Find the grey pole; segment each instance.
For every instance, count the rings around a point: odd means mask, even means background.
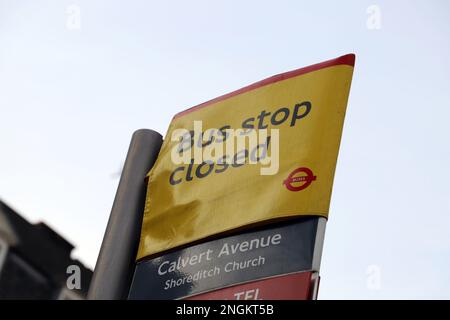
[[[115,300],[127,298],[135,266],[135,262],[140,236],[146,190],[145,177],[155,162],[162,143],[162,136],[157,132],[145,129],[140,129],[133,134],[115,198],[97,261],[88,294],[88,300]]]

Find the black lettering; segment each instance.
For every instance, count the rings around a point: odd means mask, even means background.
[[[242,124],[242,128],[247,129],[254,129],[254,124],[252,123],[248,123],[251,122],[252,122],[256,119],[252,117],[253,118],[246,119]]]
[[[232,166],[235,168],[242,166],[245,164],[245,160],[248,157],[249,153],[247,149],[245,149],[238,152],[234,155],[233,160]],[[244,161],[240,161],[238,160],[244,160]]]
[[[171,185],[175,185],[181,183],[182,181],[182,179],[181,178],[177,180],[174,179],[174,177],[177,172],[184,171],[184,167],[179,167],[177,168],[172,172],[170,176],[169,181]]]
[[[202,141],[204,141],[204,137],[206,132],[209,133],[209,137],[207,141],[202,144],[202,148],[203,147],[210,145],[214,140],[215,130],[209,129],[211,130],[207,130],[207,131],[202,133]]]
[[[209,175],[214,168],[214,163],[210,160],[202,162],[197,168],[196,171],[196,176],[199,178],[203,178]],[[204,173],[202,173],[202,168],[207,165],[209,165],[208,170]]]
[[[192,174],[192,170],[194,162],[194,159],[191,159],[191,161],[188,167],[188,169],[186,175],[186,181],[192,181],[193,179]]]
[[[178,151],[180,154],[188,150],[193,146],[194,142],[193,138],[194,132],[195,131],[191,130],[183,135],[184,136],[180,137],[180,142],[178,146]]]
[[[226,155],[219,159],[217,163],[217,167],[220,166],[221,166],[220,170],[218,167],[215,171],[215,173],[221,173],[227,170],[229,166],[229,165],[226,161],[226,159],[229,157]]]
[[[294,110],[293,115],[290,126],[292,126],[291,127],[295,125],[297,120],[303,118],[308,115],[311,109],[311,102],[307,101],[305,101],[299,104],[296,104]],[[305,107],[305,109],[303,113],[299,114],[299,111],[301,107]]]
[[[222,137],[224,137],[220,140],[216,140],[216,143],[221,143],[225,141],[228,137],[228,135],[226,131],[227,129],[231,129],[231,126],[230,125],[226,125],[222,127],[219,129],[219,133],[220,132]]]
[[[241,131],[240,135],[244,135],[250,132],[254,129],[254,126],[253,121],[255,121],[255,118],[251,117],[253,118],[246,119],[242,124],[242,128],[248,130],[245,130]]]
[[[267,113],[264,109],[259,116],[257,118],[259,119],[258,128],[259,129],[264,129],[268,127],[268,125],[264,125],[264,118],[272,113],[268,112]]]
[[[262,144],[257,145],[250,153],[250,160],[253,162],[258,162],[262,159],[265,159],[267,155],[271,137],[269,136],[268,135],[266,142]],[[262,151],[261,153],[260,151],[260,147]]]
[[[272,115],[271,120],[272,125],[279,125],[283,123],[289,116],[290,110],[287,108],[280,108]],[[281,120],[277,120],[277,116],[281,113],[283,113],[283,118],[282,116]]]

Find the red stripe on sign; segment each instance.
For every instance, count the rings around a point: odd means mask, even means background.
[[[313,272],[303,272],[261,280],[234,286],[198,295],[186,298],[185,300],[310,300],[312,293],[312,276]]]
[[[294,77],[304,74],[322,69],[333,66],[340,65],[348,65],[353,67],[355,63],[355,54],[348,54],[343,56],[330,60],[309,66],[273,76],[237,90],[218,97],[183,111],[178,113],[174,117],[174,119],[182,116],[210,105],[246,92],[274,83]]]

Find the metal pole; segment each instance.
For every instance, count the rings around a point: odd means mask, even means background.
[[[135,266],[135,261],[140,235],[146,191],[145,177],[155,162],[162,143],[162,136],[157,132],[145,129],[140,129],[133,134],[117,191],[105,233],[88,294],[88,300],[115,300],[127,298]]]

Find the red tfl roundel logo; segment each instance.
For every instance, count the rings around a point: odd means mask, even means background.
[[[290,173],[286,180],[283,181],[283,183],[289,191],[299,191],[304,189],[308,187],[312,182],[316,180],[316,176],[313,173],[311,169],[305,167],[301,167],[296,169]]]

